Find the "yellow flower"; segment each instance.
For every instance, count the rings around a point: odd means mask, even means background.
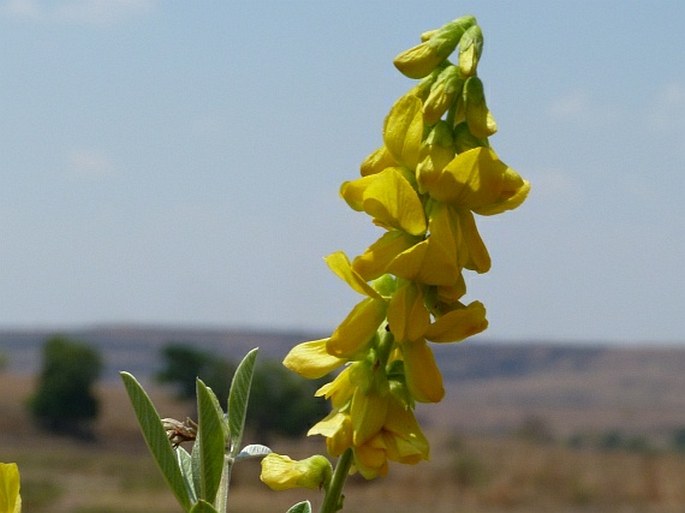
[[[20,477],[18,467],[15,463],[0,463],[0,513],[20,513],[22,503],[20,493]]]
[[[330,455],[334,457],[340,456],[343,452],[352,446],[352,421],[348,411],[342,411],[335,409],[327,416],[312,427],[307,434],[308,436],[317,435],[325,436],[327,449]]]
[[[287,456],[274,453],[270,453],[262,459],[260,479],[273,490],[284,490],[294,488],[300,488],[319,489],[328,485],[332,475],[332,468],[328,459],[321,455],[315,455],[303,460],[294,460]]]
[[[363,211],[372,216],[377,225],[390,229],[400,229],[412,235],[422,235],[426,229],[426,222],[422,204],[415,190],[401,169],[396,167],[389,167],[380,172],[363,177],[353,181],[344,182],[339,192],[351,208],[358,211]]]
[[[406,407],[391,396],[388,405],[385,421],[381,430],[375,435],[362,444],[354,447],[354,466],[365,478],[370,479],[388,474],[388,460],[406,464],[414,464],[429,458],[429,445],[417,422],[412,410]]]
[[[455,206],[466,208],[478,214],[485,215],[493,215],[518,207],[525,199],[530,189],[530,184],[515,171],[509,167],[499,159],[493,150],[483,147],[478,147],[459,154],[449,163],[445,166],[440,176],[427,187],[430,194],[435,200]]]
[[[480,302],[474,302],[465,307],[456,301],[448,312],[442,312],[432,324],[421,288],[414,282],[410,282],[397,289],[388,306],[388,323],[399,347],[407,386],[413,399],[420,402],[438,402],[442,400],[444,393],[442,377],[432,352],[425,339],[435,342],[456,342],[482,331],[487,327],[484,307]]]

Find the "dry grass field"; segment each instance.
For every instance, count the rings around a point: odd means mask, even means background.
[[[682,513],[685,509],[685,454],[665,450],[600,450],[596,448],[573,449],[562,443],[532,438],[440,432],[435,427],[430,435],[433,447],[433,460],[415,467],[392,467],[388,478],[369,483],[354,477],[348,485],[345,511],[349,513],[406,513],[418,511],[480,513],[526,512],[589,513]],[[104,406],[97,427],[97,441],[84,443],[46,434],[35,429],[26,415],[24,402],[34,386],[30,378],[0,373],[0,460],[19,462],[22,474],[22,490],[27,513],[178,513],[180,509],[169,494],[142,442],[122,387],[112,382],[98,391]],[[242,513],[283,512],[290,505],[304,497],[317,501],[317,493],[272,492],[258,481],[258,463],[250,462],[237,467],[231,495],[231,510]],[[278,441],[271,444],[275,450],[300,457],[323,449],[317,439],[297,443]],[[162,415],[182,417],[188,413],[188,406],[171,401],[165,391],[156,389],[151,394]],[[451,408],[448,402],[435,408]]]

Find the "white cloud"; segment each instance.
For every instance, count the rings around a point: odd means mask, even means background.
[[[98,150],[86,149],[80,149],[70,152],[67,157],[68,174],[76,178],[95,179],[107,178],[114,175],[116,171],[114,164],[107,156]]]
[[[65,0],[54,2],[39,0],[6,0],[1,7],[3,13],[16,17],[34,21],[83,25],[111,25],[134,16],[145,15],[152,11],[156,6],[158,0]]]

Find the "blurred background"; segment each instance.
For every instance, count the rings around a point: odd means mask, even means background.
[[[368,502],[381,498],[396,513],[428,505],[436,511],[602,511],[681,512],[685,504],[685,400],[681,398],[685,368],[684,208],[679,196],[685,169],[685,5],[678,1],[626,2],[461,1],[350,2],[282,1],[188,3],[151,0],[1,0],[0,5],[0,297],[0,461],[19,461],[31,511],[114,512],[175,511],[144,452],[115,371],[125,368],[139,375],[166,409],[184,418],[192,409],[174,381],[160,381],[171,344],[210,353],[230,365],[256,344],[263,348],[264,365],[278,361],[294,342],[329,334],[358,298],[328,270],[321,257],[340,249],[354,257],[379,236],[365,215],[351,211],[338,196],[339,183],[357,176],[360,161],[381,143],[382,122],[392,103],[414,83],[393,69],[393,56],[416,43],[420,33],[464,14],[476,15],[486,37],[479,72],[500,131],[490,141],[502,159],[533,183],[532,194],[520,210],[478,222],[494,263],[490,274],[467,276],[468,300],[483,300],[488,310],[489,330],[463,345],[438,348],[449,392],[444,403],[420,410],[437,455],[416,478],[416,468],[398,469],[378,487],[354,481],[349,511],[368,511]],[[93,352],[99,368],[91,383],[97,414],[65,428],[35,414],[49,340],[60,332],[69,343]],[[234,491],[241,511],[286,510],[289,498],[268,493],[256,480],[257,468],[248,468]],[[285,432],[268,434],[277,443],[306,454],[317,441],[293,442]],[[84,484],[99,491],[99,502],[78,502],[76,490]]]

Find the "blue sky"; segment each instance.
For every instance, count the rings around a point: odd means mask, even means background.
[[[3,0],[0,11],[0,327],[60,327],[122,322],[331,330],[359,299],[325,267],[321,257],[341,248],[354,257],[380,234],[363,214],[350,211],[338,195],[339,183],[357,176],[360,161],[380,144],[382,121],[393,101],[413,84],[393,69],[393,56],[416,43],[420,33],[464,14],[475,14],[486,35],[479,72],[500,131],[490,140],[501,158],[533,183],[530,199],[517,211],[478,222],[494,263],[489,275],[468,275],[469,298],[484,301],[491,325],[484,337],[506,340],[546,340],[659,344],[685,342],[685,208],[680,196],[685,184],[685,3],[678,1],[496,1],[327,2],[321,1],[190,2],[143,0]]]

